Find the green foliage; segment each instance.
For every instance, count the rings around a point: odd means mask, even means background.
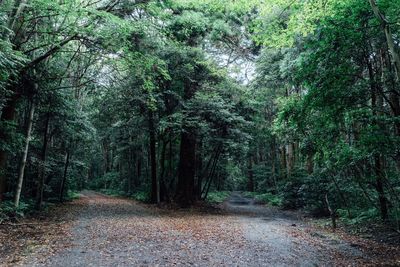
[[[283,202],[283,200],[281,196],[272,194],[270,193],[263,193],[265,194],[257,195],[256,194],[255,199],[258,203],[269,204],[273,206],[278,206],[278,207],[282,206]]]
[[[34,205],[33,201],[28,200],[26,201],[21,201],[19,207],[15,209],[14,203],[11,201],[3,201],[0,207],[0,223],[3,221],[8,220],[11,218],[16,219],[14,218],[23,217],[32,212]]]
[[[139,191],[134,193],[130,196],[134,199],[141,202],[149,202],[150,198],[150,196],[148,192],[146,191]]]
[[[8,159],[0,174],[13,192],[25,141],[30,140],[23,200],[34,197],[40,176],[45,178],[44,195],[46,200],[58,199],[62,184],[67,194],[88,188],[115,195],[131,195],[141,201],[148,201],[152,188],[151,171],[156,170],[162,201],[172,200],[178,189],[179,167],[186,159],[182,152],[182,135],[190,135],[196,160],[191,167],[195,169],[193,192],[211,190],[206,201],[220,203],[229,195],[225,190],[255,190],[250,196],[261,202],[286,208],[301,209],[315,215],[328,215],[326,197],[334,210],[351,224],[376,219],[379,199],[385,198],[389,219],[393,222],[399,221],[399,170],[400,124],[398,107],[399,85],[393,62],[395,51],[389,51],[387,37],[367,1],[324,1],[261,0],[217,1],[212,0],[130,1],[101,1],[97,2],[32,0],[21,11],[20,17],[14,17],[18,1],[5,1],[0,8],[0,115],[8,109],[10,118],[0,121],[0,150]],[[377,5],[387,17],[395,46],[399,43],[399,0],[381,0]],[[25,136],[30,102],[36,105],[31,137]],[[243,68],[250,65],[249,84],[237,77],[248,75]],[[155,168],[152,158],[150,146],[155,147]],[[17,102],[15,109],[10,104],[14,98]],[[12,193],[8,192],[6,199],[12,199]],[[4,214],[9,213],[6,201]],[[20,209],[30,209],[23,203]]]
[[[213,204],[216,204],[224,202],[230,195],[230,192],[228,191],[213,191],[208,193],[206,201]]]

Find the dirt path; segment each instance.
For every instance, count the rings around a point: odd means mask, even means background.
[[[28,256],[19,262],[20,266],[192,266],[312,266],[357,265],[362,266],[375,260],[364,247],[363,242],[351,243],[326,232],[314,229],[304,223],[293,214],[281,212],[271,208],[253,205],[251,200],[242,197],[240,193],[235,193],[224,205],[224,210],[208,212],[194,211],[174,211],[162,210],[126,199],[109,197],[85,190],[80,199],[70,204],[69,212],[63,215],[64,225],[67,234],[62,236],[53,236],[45,245],[37,246],[29,252]],[[370,249],[372,244],[364,244]]]

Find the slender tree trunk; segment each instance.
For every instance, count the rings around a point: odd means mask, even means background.
[[[19,205],[21,192],[24,178],[24,173],[29,149],[29,145],[31,136],[31,132],[32,128],[34,115],[35,105],[33,99],[30,106],[28,119],[26,132],[25,141],[25,145],[24,149],[19,168],[16,191],[14,198],[14,208],[18,208]]]
[[[286,146],[284,145],[282,145],[280,151],[280,175],[283,179],[287,177],[287,168],[286,151]]]
[[[0,139],[3,144],[7,144],[9,142],[14,131],[10,129],[14,127],[13,125],[15,118],[17,101],[19,100],[19,95],[15,95],[7,100],[5,106],[2,111],[1,116]],[[4,195],[7,191],[7,166],[8,154],[9,152],[5,149],[0,149],[0,204],[4,198]],[[4,145],[0,147],[5,147]]]
[[[70,151],[68,148],[65,157],[64,169],[63,176],[61,183],[59,195],[59,201],[62,202],[63,200],[65,185],[67,179],[67,175],[70,159]]]
[[[20,1],[16,1],[15,0],[16,4],[14,7],[13,12],[10,17],[8,24],[9,29],[10,29],[15,32],[17,29],[17,22],[20,17],[22,14],[26,6],[28,1],[26,0],[22,0]]]
[[[149,119],[149,128],[150,150],[150,158],[151,180],[151,199],[152,203],[159,203],[159,193],[157,181],[157,173],[156,152],[156,141],[155,134],[154,119],[154,115],[152,111],[149,111],[149,115],[148,113]]]
[[[172,180],[173,172],[173,142],[172,129],[169,135],[169,154],[168,158],[169,158],[168,162],[169,166],[168,175],[171,180]]]
[[[400,57],[397,51],[396,52],[396,47],[392,34],[389,22],[387,20],[384,14],[382,13],[377,5],[375,0],[369,0],[372,9],[374,14],[379,21],[380,22],[385,34],[386,40],[387,45],[391,54],[393,58],[395,68],[396,78],[398,82],[400,78]]]
[[[47,115],[45,127],[44,131],[43,144],[41,154],[41,162],[39,168],[38,183],[36,201],[36,207],[39,211],[41,209],[43,201],[43,194],[45,183],[44,185],[45,177],[45,166],[47,153],[48,139],[49,130],[50,118],[50,113],[47,114]]]
[[[196,170],[197,168],[196,175],[197,179],[195,187],[195,196],[196,200],[200,200],[201,198],[202,185],[203,175],[203,153],[202,148],[203,150],[203,144],[201,140],[198,143],[198,147],[196,159],[197,164],[196,165]]]
[[[382,161],[382,157],[377,151],[374,156],[374,166],[375,170],[376,182],[375,186],[378,194],[380,208],[381,212],[381,216],[383,220],[387,220],[388,216],[387,199],[386,199],[383,185],[384,173]],[[377,120],[376,116],[380,114],[378,110],[382,108],[382,97],[378,95],[378,86],[375,77],[372,64],[368,58],[367,59],[368,71],[370,80],[371,98],[371,105],[373,113],[374,118],[373,123],[381,127],[380,123]]]
[[[254,191],[254,180],[253,163],[253,159],[251,155],[250,155],[248,159],[248,176],[247,191],[252,192]]]
[[[166,152],[167,142],[164,140],[163,139],[162,145],[160,161],[160,173],[159,177],[160,185],[160,201],[169,201],[169,193],[166,185],[165,178],[165,164]]]
[[[291,176],[294,169],[295,161],[295,147],[294,143],[290,143],[288,146],[287,153],[287,174],[289,178]]]
[[[277,163],[276,146],[275,140],[272,140],[270,148],[271,160],[271,173],[275,190],[277,190],[277,173],[276,169]]]
[[[221,143],[217,148],[215,154],[213,162],[211,156],[210,161],[211,162],[212,160],[212,164],[207,180],[201,194],[203,195],[202,198],[202,199],[206,199],[208,194],[211,187],[211,183],[212,183],[215,171],[221,154],[223,149]]]
[[[137,181],[139,184],[141,179],[142,173],[142,156],[143,155],[139,154],[137,160]]]
[[[335,211],[331,206],[328,199],[328,195],[326,193],[325,195],[325,202],[327,206],[328,210],[330,214],[332,224],[332,228],[335,229],[337,228],[336,217],[336,213]]]
[[[307,159],[306,159],[307,161],[306,166],[307,172],[309,175],[313,174],[314,169],[313,154],[314,153],[309,152],[307,155]]]
[[[392,113],[392,114],[395,118],[394,126],[394,133],[395,135],[400,137],[400,100],[396,82],[393,78],[394,77],[390,76],[391,85],[391,89],[389,95],[389,102]],[[381,81],[383,85],[385,82],[385,77],[383,69],[385,67],[388,69],[389,73],[393,73],[391,60],[387,53],[383,51],[381,54],[382,68],[382,70]],[[395,156],[396,158],[397,169],[400,171],[400,151],[398,151]]]
[[[378,193],[379,202],[381,214],[381,216],[383,220],[387,220],[388,218],[388,213],[387,200],[385,195],[383,183],[384,177],[382,158],[380,155],[375,155],[374,158],[375,163],[376,183],[376,189]]]

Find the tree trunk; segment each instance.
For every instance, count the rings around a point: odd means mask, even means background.
[[[379,21],[384,31],[386,39],[386,42],[390,52],[393,58],[396,76],[397,82],[400,80],[400,57],[396,50],[396,46],[394,42],[389,23],[386,18],[384,14],[382,13],[377,5],[375,0],[369,0],[372,9],[374,14]]]
[[[252,156],[249,156],[248,161],[248,176],[247,191],[252,192],[254,191],[254,178],[253,165],[253,161]]]
[[[280,151],[280,175],[283,179],[287,177],[287,168],[286,151],[286,146],[284,145],[282,145]]]
[[[306,167],[308,175],[309,175],[313,174],[314,168],[313,157],[313,153],[309,152],[307,155],[307,160]]]
[[[178,180],[176,193],[175,198],[176,202],[183,206],[188,206],[192,204],[195,200],[194,185],[195,176],[196,172],[196,132],[193,126],[188,125],[184,118],[182,123],[182,127],[180,147],[180,156],[178,168]],[[184,87],[184,100],[187,101],[193,97],[197,87],[198,86],[189,80],[186,80]]]
[[[381,216],[383,220],[387,220],[388,216],[387,199],[386,200],[383,184],[384,177],[384,173],[382,161],[382,156],[377,152],[375,152],[374,159],[374,165],[376,178],[376,182],[375,186],[378,194],[380,208],[381,212]],[[378,93],[378,86],[376,82],[372,64],[369,59],[367,62],[370,81],[371,97],[371,106],[374,118],[373,119],[373,123],[381,127],[381,126],[377,118],[376,118],[379,113],[383,103],[382,98]]]
[[[328,199],[328,195],[326,193],[325,196],[325,202],[327,206],[328,210],[330,214],[332,224],[332,228],[335,230],[337,227],[336,218],[336,214],[335,210],[333,210],[330,204]]]
[[[204,200],[206,199],[209,192],[216,168],[221,154],[223,149],[222,146],[222,144],[220,144],[217,148],[215,152],[215,156],[210,158],[210,163],[212,162],[210,171],[208,175],[207,180],[203,189],[202,190],[201,195],[203,195],[202,198]]]
[[[295,145],[294,143],[290,143],[288,146],[287,153],[287,173],[288,177],[290,177],[294,169],[295,161],[295,153],[296,153],[295,149]]]
[[[36,207],[39,211],[41,209],[43,201],[43,194],[45,183],[44,185],[45,175],[45,165],[47,153],[48,139],[49,130],[50,118],[50,113],[47,113],[46,123],[45,126],[43,140],[43,144],[41,154],[41,162],[39,167],[38,180],[37,192],[36,201]]]
[[[34,115],[35,105],[33,99],[31,102],[28,119],[26,132],[25,141],[25,145],[24,149],[19,168],[16,191],[14,198],[14,208],[18,208],[19,205],[21,192],[24,178],[24,172],[27,160],[28,150],[29,152],[29,146]]]
[[[272,140],[270,147],[270,151],[271,165],[271,173],[275,190],[277,190],[277,174],[276,167],[277,163],[276,162],[276,145],[275,140]]]
[[[69,167],[70,157],[70,153],[69,148],[66,153],[65,160],[63,176],[61,183],[59,195],[59,201],[62,202],[63,200],[65,184],[66,183],[68,167]]]
[[[7,144],[9,142],[14,131],[9,128],[14,126],[13,125],[15,118],[17,101],[19,100],[19,95],[15,94],[12,98],[8,99],[5,106],[2,111],[1,116],[0,139],[3,144]],[[8,154],[9,152],[5,149],[0,149],[0,204],[4,198],[4,195],[7,191],[7,173],[6,175],[7,167]],[[0,146],[3,147],[5,146]]]
[[[178,179],[177,190],[175,198],[176,202],[184,206],[188,206],[194,202],[194,187],[196,155],[196,139],[194,134],[189,132],[183,131],[181,135],[180,154],[180,160],[178,170]]]
[[[159,178],[160,184],[160,201],[169,201],[169,193],[166,185],[165,178],[166,180],[165,173],[165,164],[166,152],[166,148],[168,143],[164,140],[163,140],[161,152],[160,163],[160,174]]]
[[[197,168],[196,175],[197,179],[195,187],[195,196],[196,200],[200,200],[201,199],[201,195],[203,178],[203,150],[202,152],[203,145],[201,139],[198,143],[198,149],[196,159],[196,170]]]
[[[379,202],[381,214],[382,219],[386,221],[388,218],[388,213],[387,200],[385,194],[383,185],[384,175],[382,160],[381,156],[379,155],[375,155],[374,158],[375,163],[376,183],[376,189],[378,193]]]
[[[153,112],[149,110],[148,115],[149,128],[150,150],[150,158],[151,180],[151,202],[154,203],[159,203],[159,196],[158,191],[159,193],[158,187],[159,187],[157,183],[157,173],[156,152],[156,142],[155,133],[154,120],[154,116]]]

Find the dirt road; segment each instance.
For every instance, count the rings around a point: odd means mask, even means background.
[[[287,213],[263,206],[253,205],[251,199],[244,198],[240,193],[233,193],[230,199],[224,203],[223,208],[209,211],[188,210],[176,211],[160,209],[153,206],[140,204],[131,200],[111,197],[85,190],[79,200],[74,201],[61,216],[61,224],[65,229],[64,234],[52,236],[43,244],[36,244],[22,260],[12,265],[29,266],[197,266],[313,266],[356,265],[363,266],[367,263],[381,262],[385,259],[378,259],[370,251],[374,249],[370,243],[347,241],[335,234],[313,228],[297,218],[294,213]]]

